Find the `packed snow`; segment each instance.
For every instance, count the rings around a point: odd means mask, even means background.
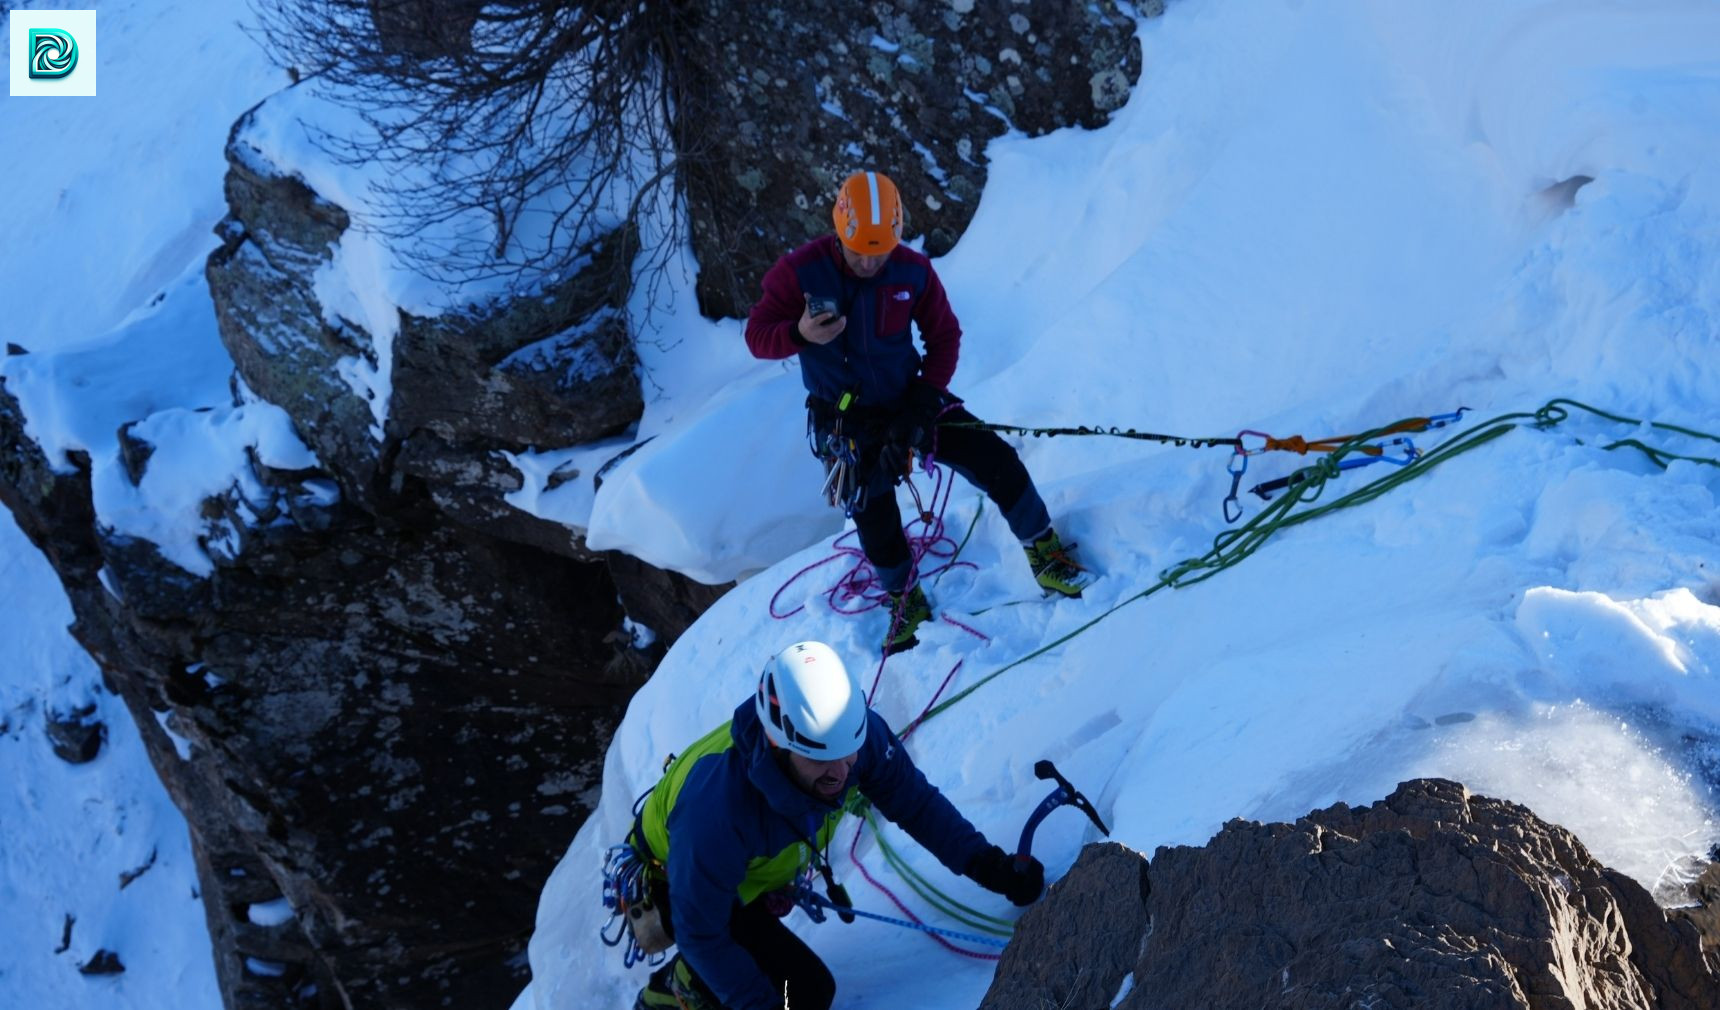
[[[1720,458],[1720,444],[1578,412],[1541,430],[1525,424],[1373,500],[1277,533],[1255,555],[1195,586],[1133,598],[1223,530],[1227,452],[1100,438],[1016,439],[1065,536],[1102,576],[1081,601],[1042,602],[1000,517],[959,483],[944,520],[973,565],[946,573],[930,590],[941,619],[879,675],[883,613],[831,613],[827,564],[842,516],[821,503],[818,466],[805,449],[796,363],[754,362],[735,322],[706,322],[695,312],[686,256],[673,289],[640,290],[633,307],[648,405],[625,443],[539,447],[513,456],[528,481],[515,507],[588,528],[592,546],[621,549],[712,583],[743,578],[672,650],[637,696],[608,758],[603,802],[547,884],[532,947],[533,982],[515,1006],[627,1006],[645,976],[597,942],[602,854],[667,756],[727,717],[770,652],[800,638],[831,642],[871,684],[877,708],[900,729],[942,691],[981,686],[915,732],[910,749],[923,769],[993,840],[1007,846],[1046,790],[1031,767],[1048,757],[1097,803],[1115,838],[1147,852],[1158,845],[1201,844],[1228,818],[1290,819],[1335,801],[1376,801],[1402,778],[1442,774],[1571,827],[1601,859],[1676,902],[1695,859],[1720,840],[1720,468],[1675,460],[1663,470],[1630,448],[1603,447],[1630,437],[1677,454]],[[1653,3],[1178,3],[1140,27],[1145,71],[1108,128],[991,143],[989,181],[968,233],[937,265],[967,334],[954,387],[982,418],[1035,426],[1107,425],[1203,437],[1246,429],[1314,439],[1468,407],[1464,426],[1561,396],[1627,416],[1720,434],[1720,9],[1698,0]],[[287,83],[215,5],[101,1],[102,96],[89,101],[10,99],[0,112],[0,138],[34,156],[12,167],[6,223],[29,239],[0,249],[7,337],[32,353],[2,360],[0,375],[24,405],[32,433],[58,466],[88,452],[103,520],[155,541],[190,572],[208,571],[209,529],[187,525],[188,501],[231,488],[244,446],[289,467],[309,461],[282,415],[244,394],[235,408],[200,268],[225,207],[220,193],[227,128],[248,107]],[[218,1002],[184,825],[148,767],[119,701],[66,633],[70,611],[44,559],[0,518],[0,754],[14,771],[0,801],[1,976],[21,1006],[214,1007]],[[832,965],[844,1007],[975,1006],[991,977],[905,929],[790,920]],[[354,359],[352,377],[386,418],[389,321],[433,301],[358,232],[318,279],[327,311],[371,328],[374,359]],[[361,203],[362,178],[320,161],[292,118],[305,95],[267,105],[250,135],[270,164]],[[96,763],[61,764],[46,750],[42,710],[95,702],[109,740]],[[1055,879],[1095,832],[1080,816],[1060,811],[1035,845]],[[949,876],[907,838],[892,836],[914,867],[966,904],[1012,916],[1003,901]],[[132,429],[156,448],[158,483],[122,481],[116,430]],[[1281,452],[1249,458],[1243,483],[1245,522],[1265,506],[1245,493],[1307,461]],[[849,863],[846,832],[837,865],[858,906],[892,912]],[[87,979],[75,966],[105,947],[124,959],[124,976]],[[1385,463],[1338,477],[1323,502],[1381,476]],[[855,850],[872,875],[895,885],[869,836]],[[1461,429],[1411,436],[1426,451]],[[276,921],[290,909],[254,906],[252,921]]]

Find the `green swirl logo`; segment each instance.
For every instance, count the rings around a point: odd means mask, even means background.
[[[29,65],[28,76],[33,79],[52,79],[63,78],[70,74],[77,65],[78,52],[75,40],[70,33],[59,29],[30,29],[28,33],[29,55]]]

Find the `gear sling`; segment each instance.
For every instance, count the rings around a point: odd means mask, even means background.
[[[603,903],[612,916],[599,933],[607,946],[623,946],[624,964],[629,967],[644,960],[655,965],[674,940],[667,883],[668,818],[692,768],[701,759],[733,748],[732,722],[724,722],[679,755],[668,757],[662,779],[635,803],[634,822],[624,843],[610,847],[604,866]],[[753,858],[748,864],[746,876],[737,890],[737,900],[746,906],[769,892],[792,887],[829,841],[848,806],[845,802],[825,818],[814,838],[791,844],[775,855]],[[848,799],[856,797],[856,790],[850,789]]]

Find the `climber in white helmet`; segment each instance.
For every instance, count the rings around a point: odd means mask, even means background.
[[[1022,906],[1037,900],[1044,888],[1044,868],[1035,858],[1021,865],[988,841],[918,770],[889,726],[867,706],[860,686],[830,646],[801,641],[766,662],[753,696],[738,705],[731,719],[690,746],[672,762],[641,808],[629,840],[646,869],[651,905],[679,952],[654,973],[635,1004],[636,1010],[781,1010],[785,996],[793,1010],[829,1010],[836,984],[825,964],[778,919],[795,906],[794,886],[805,870],[815,867],[830,885],[828,842],[850,803],[862,796],[936,856],[945,866]]]

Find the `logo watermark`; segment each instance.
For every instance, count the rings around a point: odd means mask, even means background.
[[[28,77],[35,79],[54,79],[66,77],[76,68],[78,52],[75,38],[68,32],[58,29],[28,29],[29,57]]]
[[[76,11],[36,11],[14,10],[10,12],[10,95],[15,96],[60,97],[92,97],[96,95],[96,12],[92,10]]]

